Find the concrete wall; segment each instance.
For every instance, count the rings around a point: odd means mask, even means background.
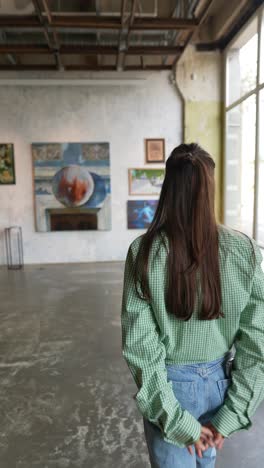
[[[128,167],[144,167],[144,138],[164,137],[166,141],[166,156],[182,139],[182,107],[181,100],[175,88],[170,82],[168,72],[139,75],[146,80],[115,85],[108,83],[97,82],[92,86],[77,86],[63,85],[46,86],[41,82],[35,86],[27,85],[8,86],[0,82],[0,142],[13,142],[15,150],[16,186],[0,186],[1,215],[0,220],[0,264],[5,263],[5,255],[3,233],[5,227],[16,224],[23,227],[25,263],[74,262],[123,260],[129,243],[143,231],[127,230],[126,223],[126,202],[128,198]],[[110,146],[112,194],[112,230],[104,232],[95,231],[39,233],[35,232],[32,169],[31,142],[45,142],[109,141]],[[1,78],[9,79],[8,75],[1,74]]]
[[[218,220],[222,220],[222,160],[223,156],[222,151],[222,139],[221,135],[222,129],[222,95],[221,91],[222,81],[222,69],[221,62],[222,58],[220,52],[197,52],[194,46],[188,46],[178,62],[176,73],[176,81],[180,91],[184,100],[184,140],[187,144],[193,141],[198,143],[211,154],[216,164],[216,170],[215,174],[216,182],[216,215]]]

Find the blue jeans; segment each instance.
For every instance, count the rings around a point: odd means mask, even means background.
[[[176,365],[174,364],[166,365],[168,380],[172,382],[173,391],[177,399],[183,408],[187,410],[202,424],[209,422],[212,416],[216,413],[223,403],[225,398],[226,392],[231,381],[226,369],[226,362],[230,357],[230,353],[224,357],[208,363],[203,363],[187,365]],[[180,448],[163,440],[161,431],[158,427],[143,417],[144,431],[149,454],[150,462],[152,468],[200,468],[204,467],[211,468],[215,468],[216,449],[209,447],[209,449],[203,452],[203,458],[196,457],[194,445],[193,448],[193,456],[188,452],[187,448]]]

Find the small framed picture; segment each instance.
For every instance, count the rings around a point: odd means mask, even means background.
[[[145,142],[146,162],[147,163],[164,163],[165,161],[165,139],[146,139]]]
[[[14,145],[11,143],[0,143],[0,185],[5,185],[14,184],[16,183],[15,176],[14,153]]]

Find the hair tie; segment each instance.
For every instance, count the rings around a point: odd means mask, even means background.
[[[191,162],[193,166],[195,166],[195,162],[196,163],[194,155],[192,153],[188,152],[187,154],[186,152],[185,159],[190,162]]]

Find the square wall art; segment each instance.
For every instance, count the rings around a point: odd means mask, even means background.
[[[165,174],[165,169],[161,168],[160,169],[148,168],[147,169],[143,168],[134,168],[129,170],[129,195],[159,195],[164,178]]]
[[[111,197],[110,166],[109,143],[89,143],[33,143],[32,147],[34,178],[36,228],[38,232],[84,230],[111,230]]]
[[[146,163],[164,163],[165,161],[165,139],[146,139]]]
[[[3,144],[0,144],[0,185],[4,185],[15,184],[15,178],[14,155],[14,145],[10,143],[5,144],[1,143]]]
[[[158,204],[158,200],[129,200],[127,203],[127,225],[128,229],[145,229],[149,226],[152,221]]]

